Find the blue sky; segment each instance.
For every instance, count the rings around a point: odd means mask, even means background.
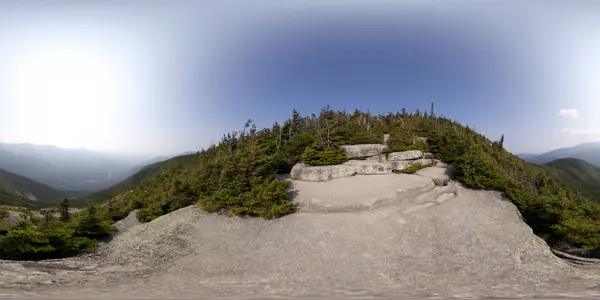
[[[483,1],[230,1],[218,1],[138,1],[56,2],[25,1],[0,3],[0,117],[0,141],[57,145],[61,147],[158,155],[200,149],[219,139],[223,133],[240,129],[249,117],[261,127],[285,120],[294,107],[302,114],[316,113],[328,103],[335,109],[368,109],[374,113],[401,110],[427,110],[434,99],[437,113],[473,127],[494,140],[505,134],[505,144],[509,151],[537,153],[600,139],[600,69],[600,5],[593,2]]]

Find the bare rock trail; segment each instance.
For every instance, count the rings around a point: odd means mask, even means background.
[[[145,224],[138,224],[130,217],[119,224],[122,233],[95,254],[74,258],[41,262],[0,262],[0,293],[12,293],[24,298],[45,297],[67,299],[80,296],[113,299],[150,297],[154,298],[243,297],[342,297],[465,295],[485,296],[590,295],[600,292],[600,278],[597,267],[584,268],[557,256],[520,218],[515,206],[496,192],[470,190],[449,179],[444,168],[420,170],[417,174],[356,175],[322,182],[293,181],[299,212],[282,218],[268,221],[203,213],[197,205],[184,208]]]

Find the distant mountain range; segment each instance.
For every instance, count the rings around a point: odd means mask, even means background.
[[[19,175],[5,171],[0,169],[0,205],[24,206],[27,205],[35,207],[58,203],[63,198],[68,197],[68,198],[81,196],[81,193],[75,192],[57,190],[49,186]]]
[[[562,148],[541,154],[518,154],[517,156],[526,161],[532,163],[542,165],[559,159],[568,158],[575,158],[589,163],[598,167],[600,167],[600,142],[594,142],[592,143],[585,143],[572,147]]]
[[[12,144],[0,143],[0,169],[24,176],[57,189],[66,190],[89,191],[97,191],[113,185],[131,175],[133,167],[130,163],[108,158],[84,149],[63,149],[52,146],[43,146],[28,144]]]
[[[83,149],[64,149],[53,146],[42,146],[25,143],[17,144],[0,143],[0,169],[23,176],[58,190],[79,191],[90,193],[102,190],[117,184],[141,169],[145,166],[158,161],[168,159],[174,156],[158,157],[145,162],[143,157],[138,159],[124,158],[98,153]]]
[[[541,154],[518,154],[517,156],[526,161],[538,165],[551,173],[555,179],[567,185],[572,189],[580,192],[590,198],[600,202],[600,142],[592,142],[590,143],[585,143],[572,147],[561,148]]]
[[[572,158],[562,158],[545,164],[541,166],[551,173],[556,180],[567,185],[572,189],[580,192],[589,198],[594,200],[600,202],[600,168],[580,159]]]

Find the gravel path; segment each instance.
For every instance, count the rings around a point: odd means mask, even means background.
[[[38,263],[0,261],[0,293],[16,294],[29,299],[44,297],[65,299],[82,297],[104,299],[142,298],[255,297],[338,297],[397,296],[425,298],[437,295],[486,296],[509,297],[543,295],[591,295],[600,293],[600,272],[594,267],[580,268],[555,256],[543,241],[533,235],[531,228],[521,221],[515,206],[495,192],[468,190],[452,182],[452,193],[446,193],[447,187],[438,187],[443,192],[427,194],[433,198],[429,202],[418,196],[419,203],[393,203],[375,210],[329,213],[304,211],[276,220],[243,219],[203,213],[196,205],[184,208],[149,223],[131,227],[93,255]],[[435,201],[441,197],[446,201]]]

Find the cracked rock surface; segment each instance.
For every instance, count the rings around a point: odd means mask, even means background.
[[[302,207],[298,213],[270,221],[203,213],[198,206],[186,207],[145,224],[137,224],[131,220],[123,221],[120,234],[93,254],[74,258],[36,262],[0,261],[0,294],[11,294],[13,298],[92,299],[229,297],[348,297],[399,296],[423,298],[434,296],[508,297],[544,295],[550,297],[569,295],[590,296],[600,292],[600,272],[593,262],[583,267],[554,255],[547,245],[521,220],[515,206],[497,192],[469,190],[450,180],[446,186],[436,186],[431,178],[417,175],[393,174],[374,176],[356,176],[324,182],[294,182],[299,204],[310,202],[320,196],[320,209]],[[336,186],[338,192],[324,192]],[[371,180],[382,180],[377,187]]]

